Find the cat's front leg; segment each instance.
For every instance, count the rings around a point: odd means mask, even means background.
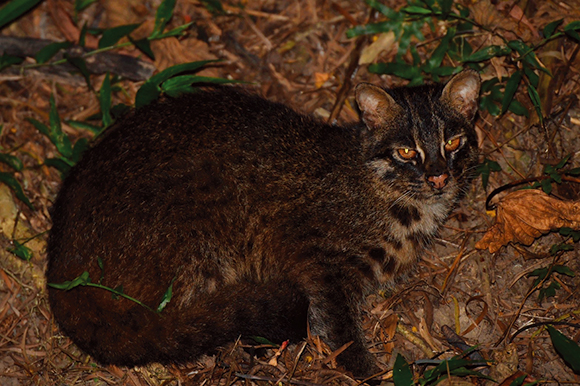
[[[307,290],[310,302],[308,314],[309,325],[313,334],[319,336],[334,350],[338,349],[347,343],[352,342],[337,358],[338,363],[358,377],[367,377],[380,371],[374,358],[366,348],[361,325],[361,314],[360,307],[363,300],[363,291],[357,274],[344,267],[331,267],[325,266],[312,270]]]

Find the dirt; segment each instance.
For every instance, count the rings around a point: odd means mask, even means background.
[[[370,348],[383,368],[390,371],[399,353],[410,363],[417,378],[427,369],[419,360],[449,358],[462,352],[450,343],[449,330],[478,351],[487,360],[496,360],[476,370],[502,381],[520,371],[545,384],[580,384],[580,379],[555,350],[544,325],[550,322],[571,340],[580,341],[580,264],[578,243],[555,232],[539,237],[530,245],[511,244],[492,254],[474,247],[494,221],[494,211],[486,211],[485,198],[494,189],[512,182],[543,175],[545,164],[555,165],[566,155],[573,154],[565,169],[580,167],[580,132],[578,44],[574,40],[563,38],[539,48],[538,57],[556,76],[542,96],[545,120],[540,123],[524,86],[515,96],[530,113],[529,118],[507,113],[496,117],[482,110],[477,121],[481,157],[498,162],[503,171],[491,173],[487,190],[478,177],[447,224],[434,248],[426,252],[415,271],[400,279],[389,292],[370,296],[364,322]],[[99,111],[98,99],[79,74],[38,68],[24,72],[0,71],[0,152],[17,156],[25,165],[20,172],[0,163],[0,171],[12,174],[20,183],[35,209],[29,208],[4,185],[0,185],[0,385],[138,385],[358,384],[335,364],[334,354],[316,336],[285,348],[251,347],[243,342],[233,342],[219,354],[182,367],[152,365],[140,368],[102,367],[78,349],[57,328],[49,311],[43,274],[46,264],[44,249],[50,224],[49,211],[62,179],[58,170],[43,163],[58,154],[53,144],[28,121],[28,117],[49,123],[49,98],[53,94],[61,119],[86,120]],[[200,74],[240,80],[268,98],[280,101],[325,120],[351,122],[358,118],[351,88],[362,80],[388,87],[407,83],[400,78],[369,73],[366,63],[392,63],[397,52],[396,39],[391,35],[347,39],[348,28],[386,19],[363,2],[317,0],[222,2],[226,14],[212,14],[201,2],[179,0],[169,28],[194,21],[186,36],[155,42],[152,47],[157,59],[153,62],[131,47],[118,50],[160,70],[190,60],[222,59]],[[143,23],[134,33],[134,39],[150,34],[159,1],[105,0],[92,4],[75,19],[72,1],[47,0],[23,17],[3,28],[0,35],[60,41],[78,39],[82,25],[105,28],[131,23]],[[498,35],[535,44],[541,41],[542,28],[549,22],[563,18],[565,24],[580,19],[580,5],[577,1],[549,2],[535,1],[463,2],[475,20],[494,31],[475,29],[470,39],[475,48],[497,43]],[[566,266],[575,276],[554,273],[542,286],[554,283],[560,287],[540,300],[531,272],[554,265]],[[496,57],[482,66],[482,80],[511,75],[520,63]],[[113,103],[131,104],[142,81],[122,80],[113,94]],[[578,201],[578,180],[554,185],[553,197]],[[437,42],[445,33],[445,22],[423,30],[426,42]],[[32,258],[28,262],[7,251],[15,246],[14,239],[30,248]],[[63,125],[64,131],[74,140],[91,137],[92,133]],[[483,384],[483,379],[470,376],[451,379],[454,384]],[[105,74],[93,74],[89,80],[98,91]],[[564,243],[572,250],[550,254],[551,246]],[[425,55],[428,45],[413,41],[420,55]],[[394,10],[406,5],[402,0],[387,2]],[[391,372],[386,372],[384,384],[392,383]],[[460,65],[446,56],[445,64]],[[87,46],[96,44],[96,39],[87,38]]]

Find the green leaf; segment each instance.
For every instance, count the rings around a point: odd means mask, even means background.
[[[366,25],[356,26],[348,30],[347,31],[347,37],[351,38],[363,35],[377,34],[386,32],[395,31],[395,27],[399,27],[391,21],[385,21],[383,22],[375,23],[371,23]]]
[[[542,189],[546,194],[550,194],[552,190],[552,187],[551,182],[549,179],[545,179],[541,181],[541,185]]]
[[[553,36],[554,33],[558,27],[562,24],[563,20],[564,19],[560,19],[555,21],[554,21],[545,26],[543,30],[543,34],[546,39],[548,39]]]
[[[413,375],[409,365],[401,354],[398,354],[394,364],[393,371],[393,381],[396,386],[412,386],[414,382],[413,381]]]
[[[368,68],[369,72],[373,73],[382,74],[386,74],[395,75],[404,79],[412,79],[416,78],[421,75],[421,70],[417,67],[411,66],[405,63],[377,63],[371,64]]]
[[[449,49],[449,44],[455,36],[457,31],[455,27],[450,27],[445,36],[441,40],[439,45],[433,52],[427,63],[431,69],[438,68],[441,64],[443,60]]]
[[[98,47],[99,49],[107,47],[114,46],[120,39],[134,31],[141,24],[130,24],[128,25],[123,25],[105,30],[102,35],[101,39],[99,40]]]
[[[70,126],[76,129],[86,130],[91,132],[95,134],[99,134],[102,130],[104,128],[84,122],[83,122],[71,120],[65,120],[66,123]]]
[[[8,165],[14,169],[14,170],[19,171],[23,169],[23,164],[21,160],[15,156],[10,154],[0,153],[0,162],[4,163]]]
[[[110,76],[108,71],[104,79],[101,87],[99,91],[99,98],[100,106],[102,114],[102,122],[104,128],[110,126],[113,121],[110,113],[111,105],[111,87]]]
[[[525,374],[518,377],[511,382],[509,386],[521,386],[525,380],[527,376],[527,374]]]
[[[437,380],[440,376],[449,374],[447,372],[452,372],[457,369],[469,365],[470,361],[469,360],[456,358],[454,358],[447,360],[442,361],[439,365],[432,369],[425,372],[423,377],[419,381],[420,385],[425,385],[429,383]]]
[[[488,60],[494,57],[503,56],[509,55],[512,51],[509,47],[493,45],[484,48],[462,59],[463,62],[479,62]]]
[[[506,112],[508,109],[518,88],[522,78],[522,71],[515,71],[512,75],[507,81],[502,102],[502,114]]]
[[[508,42],[508,46],[514,50],[518,52],[524,63],[526,63],[533,68],[537,69],[546,73],[547,75],[552,76],[549,70],[544,67],[539,61],[536,56],[532,48],[528,46],[520,40],[513,40]]]
[[[580,346],[574,341],[568,338],[560,332],[551,326],[547,326],[548,331],[553,344],[555,349],[558,353],[564,360],[568,366],[572,368],[575,373],[580,373]]]
[[[71,281],[66,281],[62,283],[46,283],[50,287],[67,291],[74,288],[78,286],[85,286],[90,283],[90,279],[88,271],[84,271],[81,275]]]
[[[575,21],[570,23],[564,27],[564,32],[570,37],[578,41],[580,41],[580,36],[576,31],[580,29],[580,21]]]
[[[564,167],[567,162],[568,162],[572,155],[572,153],[571,153],[567,155],[558,163],[558,164],[554,166],[555,170],[558,170]]]
[[[7,250],[23,260],[28,261],[30,261],[33,255],[31,249],[20,243],[16,240],[13,240],[14,246],[13,248],[8,248]]]
[[[176,4],[176,0],[164,0],[157,9],[156,14],[154,28],[149,38],[155,38],[162,33],[173,14],[173,10]]]
[[[564,27],[565,32],[566,31],[573,30],[580,30],[580,21],[573,21]]]
[[[68,41],[62,42],[57,42],[49,44],[43,48],[35,55],[35,59],[37,63],[41,64],[46,62],[59,52],[61,49],[65,49],[71,47],[72,43]]]
[[[74,9],[77,13],[85,9],[93,3],[97,2],[99,0],[75,0],[75,2]]]
[[[87,67],[84,59],[80,57],[73,57],[65,53],[64,56],[67,61],[68,62],[79,70],[85,79],[86,82],[89,89],[92,91],[93,89],[92,85],[90,81],[90,73]]]
[[[158,98],[162,91],[160,85],[167,80],[183,72],[189,72],[197,70],[207,64],[217,60],[207,60],[205,61],[200,61],[181,64],[170,67],[153,76],[146,81],[137,92],[135,100],[135,107],[138,108],[142,107],[152,102]]]
[[[21,16],[31,9],[43,0],[14,0],[4,5],[0,10],[0,29],[17,18]]]
[[[562,227],[564,228],[560,228],[559,233],[564,236],[568,237],[572,237],[573,241],[576,242],[580,241],[580,230],[574,230],[570,228],[566,227]],[[574,273],[571,271],[570,271],[570,272]]]
[[[44,163],[46,166],[50,166],[55,168],[59,171],[60,171],[62,176],[64,177],[68,174],[70,170],[73,165],[72,162],[69,161],[61,157],[62,158],[51,158],[45,159]]]
[[[172,295],[172,288],[173,284],[176,279],[177,278],[173,278],[168,288],[164,294],[160,303],[158,306],[156,311],[159,313],[163,311],[169,303],[171,301]]]
[[[502,170],[500,165],[496,162],[485,158],[483,162],[476,167],[476,172],[482,176],[482,184],[485,190],[487,187],[489,177],[492,171],[497,172]]]
[[[524,66],[524,73],[527,78],[532,86],[537,88],[539,83],[539,76],[534,72],[536,71],[532,70],[529,66]]]
[[[564,275],[571,277],[575,277],[575,272],[566,266],[562,265],[556,265],[553,267],[553,271],[557,272]]]
[[[177,37],[182,35],[182,33],[192,25],[193,25],[193,21],[189,23],[185,24],[167,32],[159,34],[154,37],[151,37],[147,38],[152,40],[155,39],[161,39],[169,37]]]
[[[514,99],[510,104],[508,108],[509,111],[517,115],[522,116],[529,117],[529,110],[518,101]]]
[[[18,199],[25,203],[31,210],[36,210],[32,204],[26,196],[20,184],[11,173],[4,172],[0,172],[0,181],[10,187],[13,191]]]
[[[200,0],[202,4],[206,7],[207,10],[213,14],[221,14],[225,13],[225,12],[220,1],[216,0]]]
[[[86,22],[85,22],[82,27],[79,35],[79,43],[78,41],[79,46],[84,47],[85,47],[86,39],[86,35],[88,31],[88,26]]]
[[[375,9],[380,12],[388,18],[390,19],[394,19],[399,13],[388,7],[384,5],[384,4],[377,0],[365,0],[365,1],[371,8]]]
[[[151,59],[155,61],[155,56],[151,48],[149,39],[147,38],[140,39],[136,40],[132,39],[129,35],[129,40],[142,52]]]
[[[539,119],[540,123],[543,124],[543,116],[541,108],[541,104],[540,97],[537,91],[532,85],[528,85],[528,92],[530,99],[532,102],[534,106]]]
[[[572,245],[561,243],[562,244],[557,244],[553,245],[550,249],[550,254],[553,255],[557,254],[559,252],[565,252],[574,250],[574,248]]]
[[[258,343],[262,345],[267,345],[275,347],[279,347],[279,345],[271,341],[266,338],[259,336],[248,336],[252,339]]]
[[[161,90],[171,97],[176,97],[184,93],[191,93],[197,90],[191,85],[194,83],[202,83],[221,84],[232,83],[236,82],[228,79],[201,76],[193,75],[183,75],[174,77],[162,83]]]
[[[0,71],[12,65],[21,64],[24,60],[24,58],[17,57],[15,56],[11,56],[4,53],[0,58]]]
[[[50,99],[49,126],[50,130],[49,134],[49,138],[53,143],[56,147],[59,152],[66,158],[70,158],[72,154],[72,149],[71,145],[70,140],[66,134],[62,130],[60,119],[57,109],[55,104],[54,95],[51,95]]]
[[[401,11],[410,14],[429,15],[434,13],[432,10],[425,8],[417,6],[408,6],[410,7],[405,7],[401,9]]]
[[[76,141],[76,142],[73,148],[71,160],[73,164],[75,164],[79,162],[82,156],[82,155],[87,149],[89,147],[88,144],[89,143],[87,138],[81,138]]]

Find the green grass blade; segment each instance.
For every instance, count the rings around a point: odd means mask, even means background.
[[[21,160],[15,156],[10,154],[0,153],[0,162],[4,163],[8,165],[17,171],[21,171],[23,168],[23,164]]]
[[[109,73],[107,73],[101,87],[99,91],[99,98],[100,106],[102,114],[102,119],[103,127],[105,128],[111,125],[112,121],[113,122],[110,111],[111,107],[111,86],[110,77]]]
[[[54,288],[63,290],[67,291],[76,287],[81,286],[86,286],[90,281],[90,277],[88,271],[84,271],[81,275],[70,281],[66,281],[62,283],[47,283],[47,286]]]
[[[0,28],[2,28],[6,25],[24,14],[35,6],[43,0],[13,0],[0,9]]]
[[[33,205],[26,196],[20,184],[11,173],[4,172],[0,172],[0,182],[5,184],[11,188],[18,199],[26,204],[31,210],[35,210]]]
[[[192,72],[211,62],[216,62],[216,60],[206,60],[204,61],[200,61],[181,64],[170,67],[153,76],[144,83],[138,91],[135,100],[135,107],[138,108],[142,107],[152,102],[158,98],[162,91],[160,85],[167,80],[183,72]]]
[[[176,2],[176,0],[164,0],[157,9],[156,14],[154,28],[149,38],[155,38],[162,33],[170,19],[171,19]]]
[[[13,240],[14,246],[13,248],[8,248],[7,250],[15,255],[25,261],[30,261],[33,255],[32,250],[24,245],[15,240]]]

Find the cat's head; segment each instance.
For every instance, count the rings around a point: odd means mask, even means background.
[[[409,199],[425,200],[433,197],[456,198],[472,175],[474,166],[477,161],[477,140],[473,122],[477,110],[480,81],[479,73],[471,70],[465,70],[455,76],[445,85],[440,84],[414,87],[405,87],[388,90],[366,83],[359,84],[356,89],[356,98],[364,125],[361,135],[367,162],[386,181],[390,181],[390,188],[406,194]]]

